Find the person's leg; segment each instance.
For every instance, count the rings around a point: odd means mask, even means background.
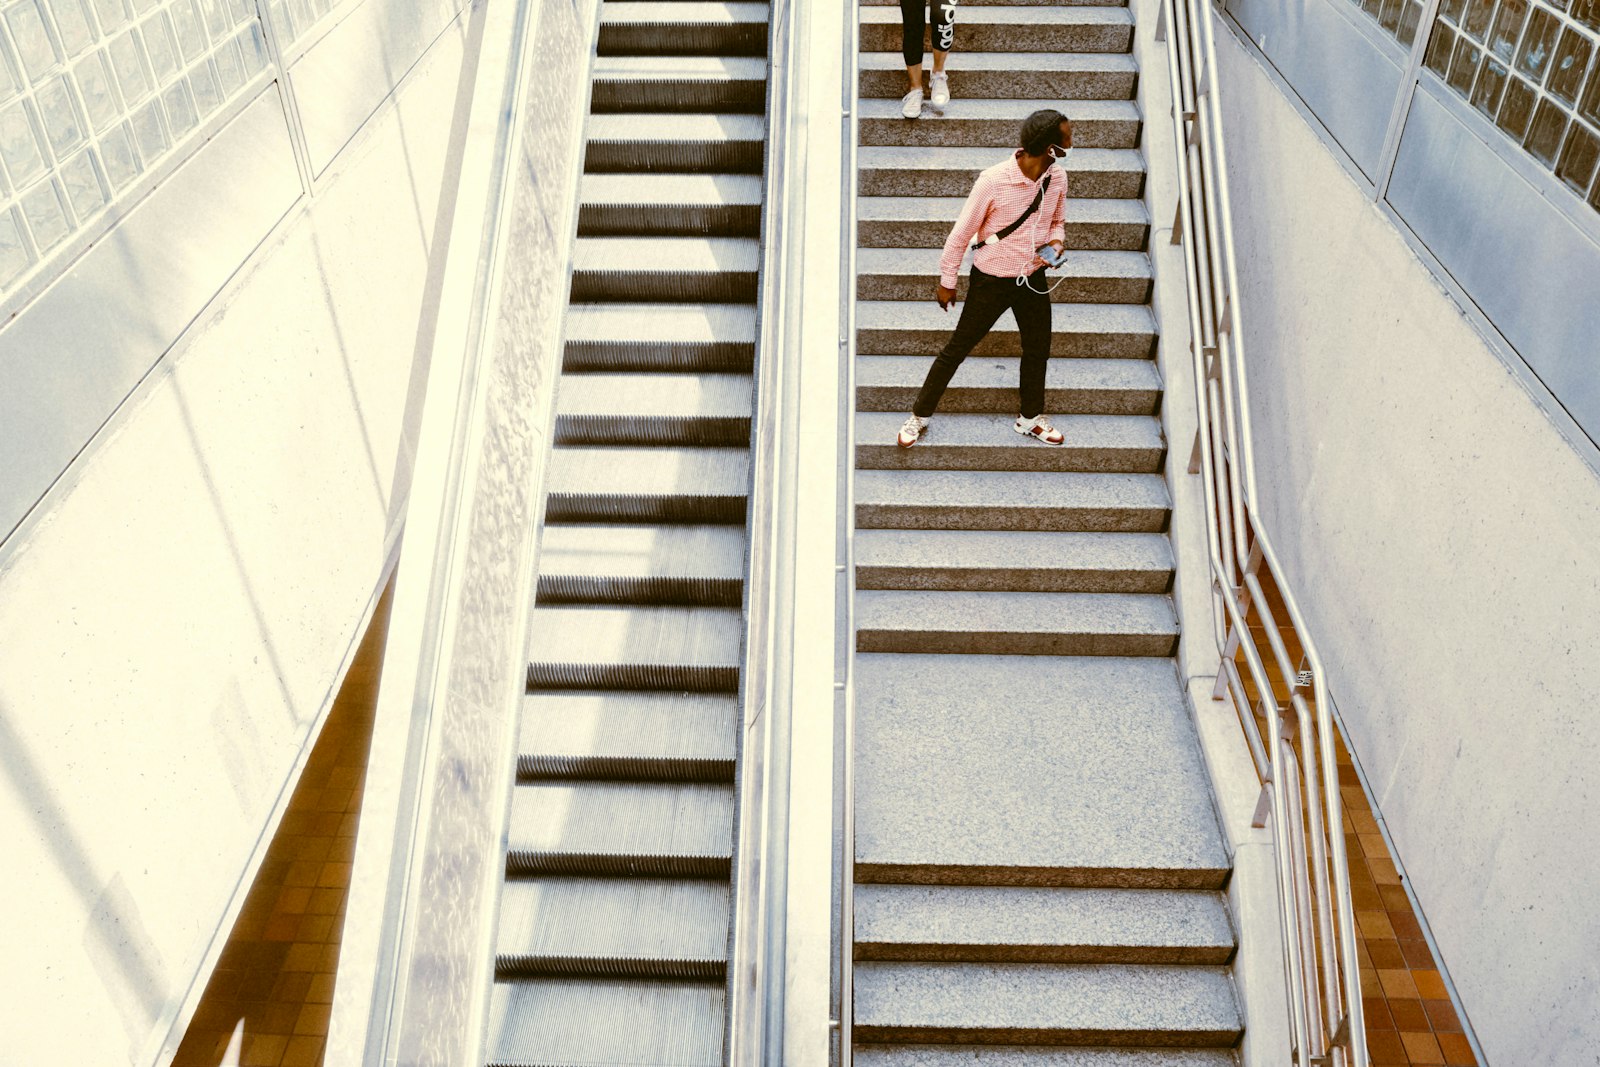
[[[907,71],[909,91],[917,91],[922,89],[923,40],[926,27],[925,20],[925,0],[900,0],[902,23],[902,51]]]
[[[930,77],[931,103],[936,111],[942,111],[949,101],[950,95],[945,68],[949,53],[953,45],[956,8],[956,0],[930,0],[932,27],[932,73]]]
[[[913,407],[913,413],[921,418],[931,417],[956,370],[975,346],[990,330],[1009,304],[1005,290],[1007,280],[994,279],[973,268],[968,294],[955,330],[949,341],[932,363]]]
[[[1012,286],[1011,305],[1018,326],[1022,350],[1019,372],[1019,414],[1026,419],[1033,419],[1043,413],[1045,376],[1051,344],[1051,307],[1049,297],[1038,290],[1048,289],[1048,281],[1041,270],[1031,278],[1029,286]]]

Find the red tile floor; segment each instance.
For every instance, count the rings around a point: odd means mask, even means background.
[[[173,1062],[174,1067],[320,1067],[323,1061],[364,775],[368,754],[391,595],[385,593],[358,650],[242,910]]]

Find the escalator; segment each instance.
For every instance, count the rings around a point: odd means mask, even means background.
[[[768,4],[611,0],[602,6],[542,537],[497,935],[486,1057],[491,1065],[718,1064],[725,1062],[737,809],[747,531],[767,96]]]

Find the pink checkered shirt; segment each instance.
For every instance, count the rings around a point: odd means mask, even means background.
[[[981,171],[945,244],[940,263],[940,283],[947,288],[955,288],[962,261],[974,235],[986,237],[1005,227],[1025,211],[1038,189],[1039,182],[1028,180],[1017,163],[1022,153],[1020,149],[1011,158]],[[1064,206],[1067,190],[1067,176],[1063,168],[1053,163],[1044,173],[1053,176],[1036,213],[1008,237],[992,245],[980,245],[974,254],[974,265],[987,274],[1012,278],[1031,270],[1038,247],[1052,240],[1064,240]]]

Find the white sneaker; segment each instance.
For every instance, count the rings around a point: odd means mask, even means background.
[[[897,442],[900,447],[905,448],[910,447],[915,444],[926,431],[932,418],[923,418],[911,413],[898,432]]]
[[[907,93],[902,100],[902,115],[908,119],[916,119],[920,116],[924,93],[920,87]]]
[[[946,72],[936,72],[931,75],[931,95],[930,102],[932,109],[936,112],[942,113],[950,100],[950,93],[948,85],[948,76]]]
[[[1013,427],[1016,432],[1033,438],[1047,445],[1059,446],[1064,444],[1064,435],[1051,424],[1047,416],[1042,414],[1032,419],[1019,416],[1015,422]]]

